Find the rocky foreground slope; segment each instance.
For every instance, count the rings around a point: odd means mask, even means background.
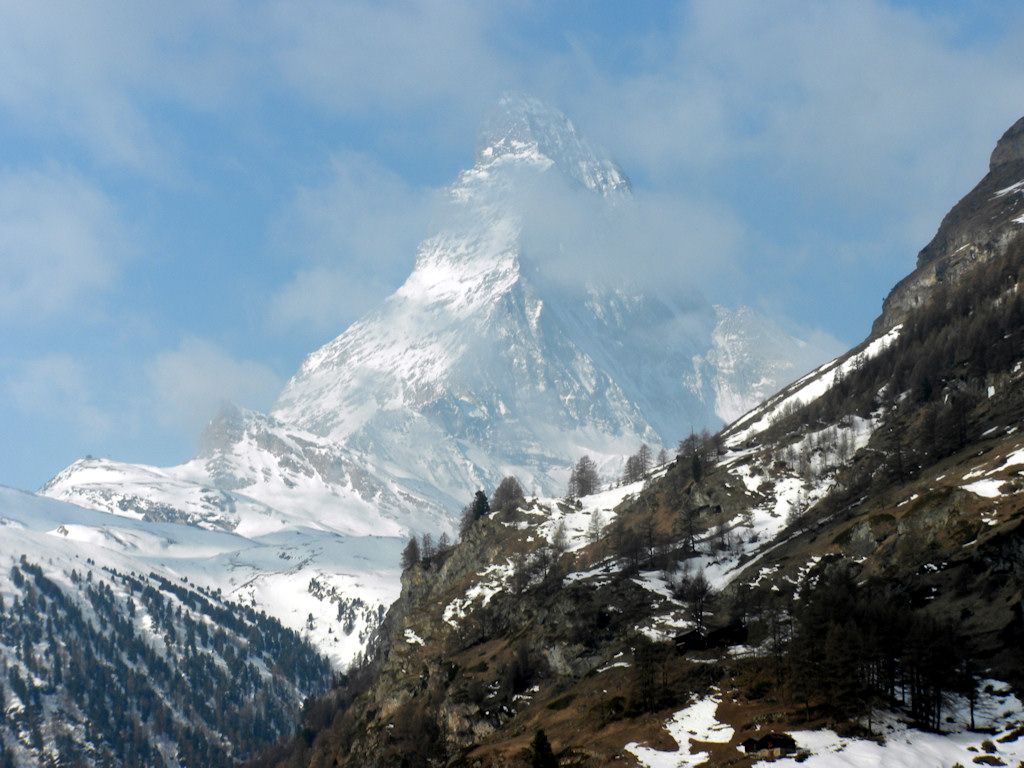
[[[715,436],[693,436],[668,464],[652,469],[644,480],[580,499],[522,499],[475,521],[457,546],[414,561],[403,575],[403,587],[366,659],[329,695],[308,707],[298,735],[255,764],[281,766],[628,766],[754,765],[773,758],[810,765],[1019,765],[1024,753],[1024,482],[1024,227],[1013,219],[1024,179],[1004,176],[1015,159],[1004,138],[994,156],[1002,187],[967,197],[992,202],[989,227],[963,226],[956,247],[976,256],[953,267],[946,249],[896,288],[869,340],[786,388]],[[936,281],[925,274],[936,261],[948,266]],[[942,226],[948,231],[961,217],[951,213]]]

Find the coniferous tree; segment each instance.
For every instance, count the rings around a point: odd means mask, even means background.
[[[587,455],[583,455],[577,462],[571,471],[568,490],[568,496],[573,499],[591,495],[598,491],[600,480],[595,462]]]
[[[490,503],[490,509],[499,512],[503,512],[513,509],[525,501],[525,495],[519,480],[514,476],[506,476],[499,484],[495,490]]]
[[[536,733],[531,745],[531,749],[532,757],[531,764],[533,768],[558,768],[559,762],[558,758],[554,754],[551,745],[543,729],[539,729]]]
[[[481,490],[477,490],[472,503],[472,508],[475,519],[479,519],[489,514],[491,510],[491,507],[486,494]]]
[[[412,535],[406,546],[402,551],[401,562],[403,570],[405,570],[419,564],[421,557],[419,544],[415,535]]]

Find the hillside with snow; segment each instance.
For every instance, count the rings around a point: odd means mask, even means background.
[[[272,560],[293,550],[289,545],[245,540],[236,535],[181,525],[127,519],[0,487],[0,693],[0,765],[66,765],[231,766],[287,735],[306,697],[327,689],[331,667],[302,627],[289,628],[254,605],[253,595],[284,575],[286,569]],[[334,632],[344,635],[343,621],[336,620]],[[281,604],[272,614],[287,615]],[[326,570],[342,565],[338,557]]]

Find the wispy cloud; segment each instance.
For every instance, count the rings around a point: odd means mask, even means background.
[[[213,342],[195,338],[185,338],[176,348],[162,352],[149,361],[145,369],[157,415],[162,425],[192,437],[226,402],[256,409],[268,409],[281,387],[281,380],[267,365],[251,360],[239,359]]]
[[[19,325],[33,324],[60,314],[67,315],[80,310],[84,298],[94,299],[116,280],[120,267],[131,251],[130,241],[113,202],[99,189],[74,173],[58,169],[0,174],[0,271],[4,275],[0,285],[0,320]]]
[[[23,414],[49,423],[56,422],[68,425],[80,436],[102,436],[112,427],[112,418],[97,404],[89,374],[81,363],[68,354],[51,354],[15,363],[11,374],[0,382],[8,400]]]
[[[273,228],[274,250],[299,264],[294,277],[273,296],[270,306],[271,325],[278,331],[294,332],[299,329],[336,332],[382,300],[402,281],[413,265],[417,243],[427,234],[427,225],[434,207],[434,191],[415,188],[397,174],[364,155],[338,152],[331,158],[324,183],[299,189]]]

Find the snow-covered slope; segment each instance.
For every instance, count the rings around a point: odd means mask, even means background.
[[[705,306],[686,310],[689,333],[660,333],[683,313],[660,298],[624,286],[566,285],[545,278],[544,264],[560,240],[524,243],[529,214],[516,192],[549,176],[600,195],[608,209],[630,204],[628,184],[619,169],[580,138],[565,116],[533,100],[509,96],[489,123],[473,168],[463,173],[449,192],[451,205],[436,234],[421,245],[413,273],[384,306],[308,357],[279,398],[273,415],[380,459],[390,472],[408,472],[458,499],[471,487],[492,486],[502,475],[515,471],[527,487],[549,496],[562,491],[568,464],[584,452],[596,455],[610,472],[642,441],[668,446],[695,427],[713,425],[774,390],[828,355],[763,323],[748,309],[734,315]]]
[[[326,690],[331,669],[324,658],[297,633],[307,634],[300,624],[291,631],[252,606],[243,587],[246,565],[256,556],[270,561],[270,548],[229,534],[186,526],[126,519],[0,487],[0,669],[0,763],[6,766],[83,765],[207,766],[236,764],[289,733],[306,696]],[[211,583],[220,582],[224,590],[198,585],[179,576],[179,566],[194,558],[202,559]]]
[[[170,579],[186,578],[202,586],[220,590],[230,599],[265,611],[306,637],[338,665],[345,665],[362,647],[385,609],[398,595],[400,539],[389,537],[349,536],[301,527],[255,536],[116,515],[45,498],[0,486],[0,559],[16,559],[24,554],[35,560],[81,562],[89,558],[103,566],[146,573],[153,570]]]
[[[796,377],[820,364],[826,357],[839,354],[840,349],[827,340],[812,342],[800,339],[787,332],[771,319],[746,306],[733,310],[716,305],[717,322],[711,337],[711,348],[693,359],[694,372],[688,383],[696,396],[704,396],[709,389],[713,394],[714,412],[726,423],[732,422],[778,391]]]
[[[50,480],[41,491],[44,495],[116,514],[153,521],[179,522],[253,537],[300,526],[354,536],[401,536],[413,517],[419,528],[443,527],[446,521],[443,507],[412,491],[373,465],[372,461],[335,443],[258,413],[228,407],[205,430],[199,457],[176,467],[160,468],[96,459],[79,460]]]

